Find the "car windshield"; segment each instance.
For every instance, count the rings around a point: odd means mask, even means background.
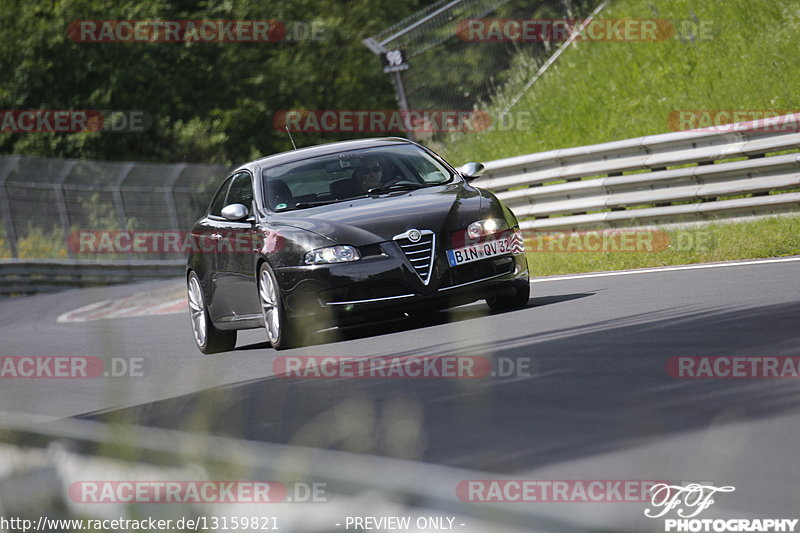
[[[453,173],[425,151],[414,145],[380,147],[329,154],[265,169],[263,175],[266,203],[270,210],[279,212],[316,206],[354,198],[444,184],[453,179]]]

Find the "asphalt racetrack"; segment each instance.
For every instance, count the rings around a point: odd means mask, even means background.
[[[337,343],[320,334],[310,346],[278,353],[266,344],[263,329],[242,332],[235,351],[203,357],[193,344],[187,313],[180,305],[164,314],[58,322],[58,317],[82,307],[135,294],[181,294],[181,280],[65,292],[0,302],[0,337],[4,356],[92,356],[135,364],[137,376],[84,379],[5,379],[0,390],[3,412],[26,413],[36,420],[77,416],[177,428],[269,442],[322,447],[537,479],[639,479],[706,480],[738,487],[719,504],[764,516],[792,517],[800,497],[797,444],[800,440],[800,387],[798,379],[725,379],[674,377],[674,358],[689,356],[800,356],[800,257],[780,259],[538,279],[532,285],[532,299],[525,309],[490,316],[483,302],[457,308],[428,321],[398,320],[349,329]],[[495,374],[468,379],[307,379],[274,375],[278,356],[457,356],[486,357]]]

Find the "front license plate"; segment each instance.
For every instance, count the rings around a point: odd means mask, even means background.
[[[500,239],[488,241],[465,247],[446,251],[449,264],[452,267],[463,264],[498,255],[512,252],[511,247],[510,239],[506,237]]]

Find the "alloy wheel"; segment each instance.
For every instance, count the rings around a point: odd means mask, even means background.
[[[259,279],[259,293],[264,319],[265,327],[269,341],[274,344],[279,341],[281,332],[281,323],[277,289],[271,275],[265,267],[262,267]]]
[[[193,274],[189,276],[188,287],[188,295],[190,315],[193,333],[198,346],[205,346],[207,339],[208,325],[206,321],[205,305],[202,290],[198,278]]]

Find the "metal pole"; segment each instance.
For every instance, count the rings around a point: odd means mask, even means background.
[[[181,174],[187,166],[187,164],[184,163],[173,166],[172,173],[166,180],[165,189],[166,202],[168,207],[172,229],[176,231],[181,231],[179,216],[178,217],[177,205],[174,194],[174,186]]]
[[[123,198],[121,190],[124,182],[134,167],[134,163],[125,163],[120,165],[120,168],[115,179],[115,183],[112,187],[112,200],[116,209],[121,232],[122,231],[128,231],[128,223],[125,211]]]
[[[391,73],[397,103],[398,101],[398,107],[402,114],[405,124],[409,109],[407,99],[400,70],[396,70]],[[377,43],[371,38],[367,38],[361,42],[378,56],[388,51],[384,46],[387,40],[382,43]],[[407,128],[407,135],[410,140],[414,140],[414,135],[412,129]],[[457,0],[454,3],[460,2],[462,0]]]
[[[53,187],[56,199],[57,208],[64,235],[64,242],[68,244],[70,222],[64,192],[64,183],[77,163],[76,159],[71,161],[66,161]],[[68,254],[70,258],[74,258],[75,254],[68,246]]]
[[[18,258],[17,243],[17,239],[12,212],[11,210],[6,181],[11,172],[17,165],[20,156],[7,157],[4,162],[0,167],[0,208],[3,218],[12,258]]]
[[[401,71],[395,71],[391,73],[396,95],[396,99],[398,103],[398,107],[402,114],[404,121],[408,127],[406,120],[409,115],[409,109],[401,74]],[[414,131],[407,127],[407,136],[410,140],[414,140]]]

